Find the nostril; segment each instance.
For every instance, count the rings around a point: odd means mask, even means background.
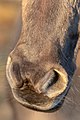
[[[65,89],[67,88],[67,85],[68,85],[68,77],[67,77],[67,73],[63,69],[61,69],[62,71],[59,71],[57,69],[54,69],[54,73],[55,73],[54,77],[52,78],[52,82],[50,82],[51,84],[50,85],[48,84],[49,87],[47,88],[46,94],[48,97],[52,98],[52,97],[55,97],[61,94],[65,91]],[[63,72],[62,72],[63,71]],[[51,81],[51,80],[50,81]]]
[[[19,88],[23,86],[23,80],[20,73],[20,67],[18,63],[13,61],[11,57],[9,56],[7,61],[6,70],[6,75],[9,83],[12,89],[13,88]]]
[[[35,87],[39,93],[43,93],[49,97],[51,97],[49,98],[55,97],[59,95],[63,92],[64,92],[64,91],[67,87],[68,82],[68,78],[67,74],[63,68],[61,67],[58,69],[52,69],[46,73],[44,77],[37,83]]]
[[[43,88],[48,89],[53,85],[56,84],[59,79],[59,74],[54,70],[53,69],[53,74],[51,75],[49,79],[43,86]]]
[[[57,82],[59,78],[59,74],[55,71],[52,73],[54,73],[52,77],[48,82],[48,84],[47,88],[51,87],[53,85],[57,83],[55,82]]]
[[[16,62],[15,61],[12,65],[11,71],[12,73],[13,79],[14,77],[14,81],[16,84],[16,86],[20,88],[21,86],[22,88],[23,82],[20,71],[20,67],[18,63]]]
[[[20,70],[20,68],[18,63],[13,63],[12,66],[13,73],[14,73],[16,77],[19,76],[20,72],[19,68]]]

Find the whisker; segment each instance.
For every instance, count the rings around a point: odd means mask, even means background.
[[[66,104],[70,106],[74,106],[74,105],[79,107],[80,105],[80,104],[77,104],[73,99],[66,97],[65,102]]]
[[[74,91],[78,92],[79,94],[80,92],[76,86],[74,86]]]

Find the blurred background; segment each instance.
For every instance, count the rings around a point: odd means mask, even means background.
[[[77,67],[78,67],[74,76],[73,79],[72,87],[71,88],[68,95],[67,96],[63,106],[60,110],[54,113],[41,113],[30,110],[26,108],[25,108],[16,102],[13,98],[14,97],[9,98],[10,94],[6,94],[8,93],[6,92],[11,90],[8,87],[8,86],[5,74],[5,70],[6,62],[8,55],[10,52],[14,47],[17,42],[18,39],[21,31],[21,0],[0,0],[0,120],[53,120],[80,120],[80,52],[78,53],[77,60]],[[14,103],[16,105],[13,105],[13,101]],[[9,101],[10,99],[10,103]]]

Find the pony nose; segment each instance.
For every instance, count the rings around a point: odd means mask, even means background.
[[[49,97],[50,98],[54,98],[61,94],[66,90],[68,83],[69,79],[68,81],[68,76],[66,72],[62,66],[58,65],[53,65],[53,67],[45,73],[45,75],[40,79],[36,81],[39,81],[35,84],[32,83],[34,83],[33,81],[35,80],[31,79],[31,81],[29,80],[31,83],[31,84],[34,88],[37,93],[41,93]],[[20,72],[20,67],[18,63],[12,62],[10,57],[9,56],[7,65],[6,69],[7,75],[9,82],[12,87],[22,87],[23,83],[23,79]],[[31,74],[28,73],[26,77],[26,79],[30,79],[28,77],[32,74],[30,73]]]

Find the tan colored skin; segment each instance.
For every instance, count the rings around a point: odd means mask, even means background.
[[[22,19],[23,23],[22,26],[22,30],[20,38],[16,46],[12,52],[11,52],[9,57],[8,60],[6,70],[7,77],[13,93],[14,97],[23,105],[32,109],[46,112],[47,111],[53,111],[61,106],[62,103],[64,98],[67,93],[70,86],[71,80],[71,78],[75,70],[75,65],[74,61],[75,55],[75,50],[79,35],[78,31],[79,17],[79,11],[78,9],[79,5],[79,1],[74,0],[76,1],[60,0],[23,0],[22,3]]]

